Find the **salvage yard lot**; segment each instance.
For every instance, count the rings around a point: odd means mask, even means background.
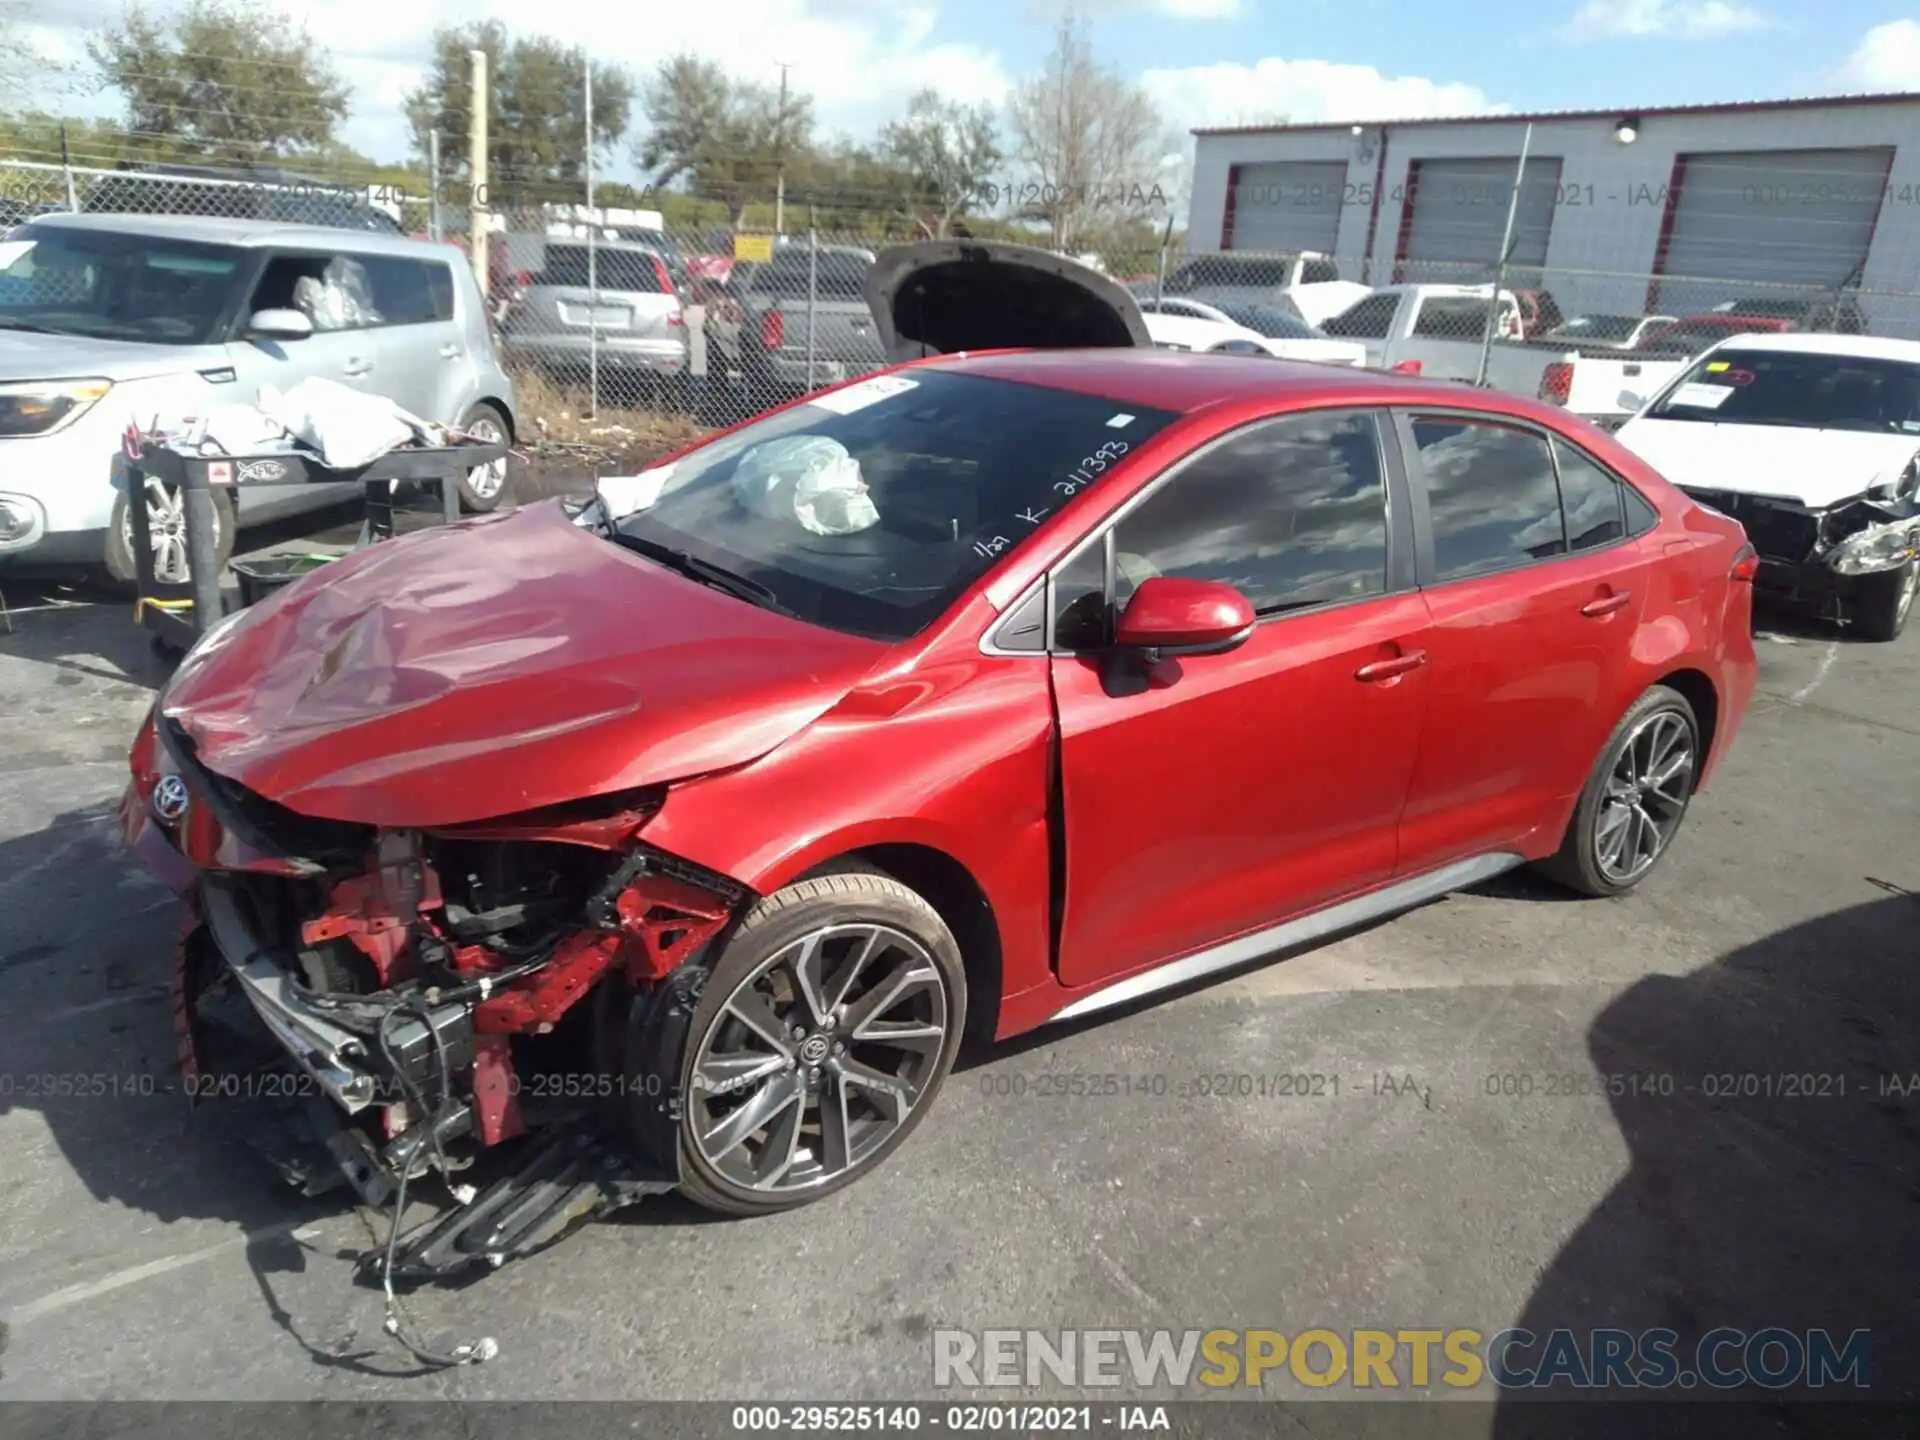
[[[497,1337],[494,1362],[427,1378],[381,1332],[378,1292],[349,1282],[351,1259],[383,1233],[358,1212],[279,1191],[235,1140],[191,1118],[178,1095],[127,1093],[171,1080],[172,1040],[165,988],[172,902],[120,852],[110,822],[130,735],[162,672],[118,603],[18,614],[0,656],[0,1398],[891,1398],[932,1395],[934,1328],[1327,1327],[1784,1326],[1874,1330],[1876,1394],[1919,1388],[1911,1258],[1920,1234],[1920,1095],[1901,1094],[1920,1065],[1920,900],[1920,635],[1877,647],[1763,616],[1761,691],[1738,745],[1660,872],[1624,900],[1582,903],[1515,876],[1262,969],[975,1058],[950,1080],[924,1128],[879,1174],[821,1204],[762,1221],[718,1222],[675,1200],[652,1202],[465,1288],[416,1292],[407,1311],[429,1344]],[[1746,1076],[1842,1076],[1809,1097],[1706,1098]],[[1606,1076],[1672,1077],[1672,1093],[1606,1095]]]

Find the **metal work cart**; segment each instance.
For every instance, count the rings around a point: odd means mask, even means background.
[[[392,451],[366,466],[351,470],[331,469],[305,454],[285,450],[252,455],[188,455],[161,441],[143,437],[136,456],[129,447],[122,466],[137,582],[136,621],[168,649],[185,650],[222,617],[224,610],[218,554],[213,488],[249,484],[362,483],[365,496],[365,516],[355,549],[394,535],[394,481],[420,483],[439,490],[444,524],[460,519],[458,478],[475,467],[503,459],[510,448],[503,442],[464,441],[440,447],[419,447]],[[161,582],[155,575],[145,484],[152,479],[179,490],[190,578],[186,583]]]

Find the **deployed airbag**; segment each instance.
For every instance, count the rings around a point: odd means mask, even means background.
[[[840,442],[821,436],[793,436],[767,442],[748,451],[738,463],[731,481],[736,499],[745,508],[773,520],[793,519],[809,532],[819,535],[851,535],[876,526],[880,518],[856,460]]]

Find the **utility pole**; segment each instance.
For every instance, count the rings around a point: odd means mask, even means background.
[[[786,153],[786,134],[789,63],[780,62],[781,77],[776,116],[776,155],[777,163],[775,231],[776,238],[784,234],[784,173]]]
[[[476,279],[490,307],[493,302],[489,283],[488,248],[488,125],[489,103],[487,53],[480,48],[469,51],[471,82],[471,112],[469,116],[470,257]]]
[[[588,233],[587,257],[588,261],[590,368],[588,403],[589,419],[597,418],[597,402],[599,382],[597,257],[598,217],[595,209],[592,59],[587,57],[584,67],[585,158],[584,164]]]
[[[428,197],[429,217],[429,238],[437,243],[444,237],[441,215],[441,180],[440,135],[437,127],[429,132],[429,193]]]

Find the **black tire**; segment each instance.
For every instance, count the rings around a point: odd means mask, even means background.
[[[795,1208],[832,1194],[875,1170],[912,1134],[933,1104],[958,1051],[966,1023],[967,980],[958,944],[937,911],[915,891],[881,872],[858,868],[803,879],[756,903],[733,932],[725,951],[704,982],[680,1061],[681,1107],[677,1139],[682,1190],[690,1199],[715,1212],[736,1216],[764,1215]],[[694,1128],[703,1114],[694,1085],[694,1064],[721,1021],[727,1001],[769,961],[802,938],[827,926],[865,923],[882,924],[912,939],[932,962],[944,987],[946,1029],[915,1104],[890,1135],[868,1154],[835,1175],[798,1190],[768,1193],[743,1187],[718,1172],[703,1153]]]
[[[488,493],[484,487],[476,488],[474,477],[480,475],[484,467],[476,467],[457,480],[462,511],[472,514],[490,513],[500,505],[509,487],[508,475],[503,465],[498,488]],[[490,439],[495,435],[503,442],[511,441],[511,428],[503,410],[489,402],[480,402],[471,407],[461,419],[459,428],[470,433],[477,432]]]
[[[1590,897],[1606,897],[1626,893],[1658,868],[1684,818],[1705,757],[1701,754],[1699,725],[1692,707],[1684,695],[1666,686],[1653,686],[1640,697],[1617,724],[1602,749],[1578,801],[1558,852],[1535,866],[1542,875],[1571,890]],[[1608,873],[1599,856],[1598,828],[1609,785],[1629,740],[1657,715],[1671,714],[1683,721],[1693,763],[1676,810],[1672,813],[1666,839],[1645,869],[1624,879]]]
[[[138,579],[131,549],[126,491],[117,489],[103,548],[104,567],[113,580],[122,585],[134,585]],[[232,553],[236,528],[236,514],[230,493],[225,487],[210,487],[216,523],[216,556],[219,566],[223,571]]]
[[[1863,639],[1873,642],[1891,642],[1904,632],[1920,580],[1920,560],[1912,560],[1898,569],[1859,577],[1854,583],[1847,610],[1852,630]]]

